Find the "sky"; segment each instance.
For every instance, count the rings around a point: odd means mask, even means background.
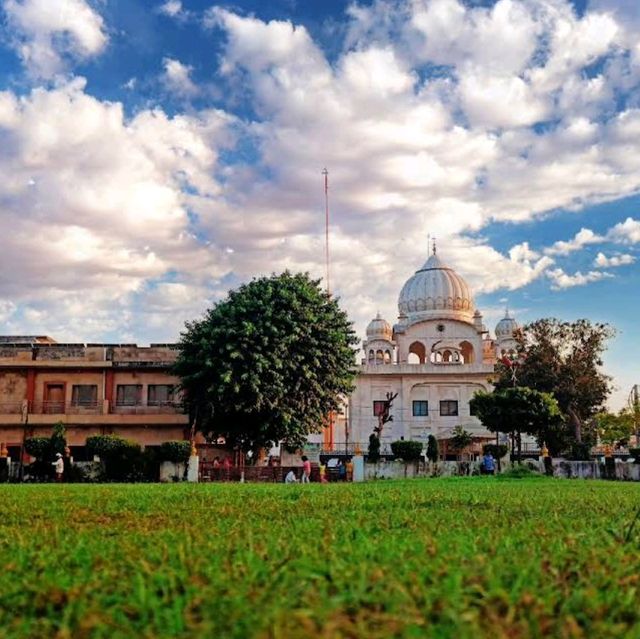
[[[618,332],[605,357],[605,369],[616,381],[611,407],[622,407],[633,383],[640,383],[638,320],[640,311],[640,5],[634,0],[375,0],[366,2],[279,0],[216,4],[194,0],[0,0],[0,334],[48,334],[62,342],[175,342],[186,320],[194,319],[233,288],[253,277],[289,269],[324,277],[324,166],[329,170],[331,285],[360,334],[377,311],[394,323],[400,287],[429,256],[428,236],[437,237],[438,255],[468,281],[490,330],[508,308],[521,324],[543,317],[609,322]]]

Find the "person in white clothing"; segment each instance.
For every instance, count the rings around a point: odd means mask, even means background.
[[[61,453],[56,453],[56,461],[51,463],[54,467],[56,476],[56,481],[61,482],[63,477],[64,469],[64,462]]]
[[[295,472],[291,469],[286,476],[285,479],[285,483],[297,483],[297,478]]]

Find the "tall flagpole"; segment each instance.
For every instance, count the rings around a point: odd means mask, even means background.
[[[326,167],[321,171],[324,178],[325,210],[325,247],[326,269],[326,287],[327,295],[331,295],[330,282],[330,263],[329,240],[329,212],[328,179],[329,173]],[[334,444],[334,418],[333,411],[330,411],[328,417],[328,425],[324,432],[323,443],[324,448],[329,451],[333,450]]]
[[[328,185],[328,171],[325,167],[322,172],[324,179],[325,207],[325,247],[326,269],[326,287],[327,293],[329,296],[331,292],[330,285],[330,265],[329,242],[329,208]]]

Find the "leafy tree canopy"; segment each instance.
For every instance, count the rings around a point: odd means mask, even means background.
[[[601,371],[602,355],[606,349],[607,340],[614,336],[615,332],[609,325],[600,323],[593,324],[585,318],[574,322],[565,322],[551,318],[536,321],[523,327],[515,336],[518,346],[518,358],[516,376],[518,384],[541,392],[552,393],[557,400],[561,411],[568,419],[573,427],[575,439],[581,441],[583,422],[600,411],[611,390],[611,378]],[[495,369],[498,375],[495,385],[498,390],[513,386],[513,368],[500,361]]]
[[[460,425],[457,425],[453,430],[452,436],[450,439],[450,445],[453,450],[459,453],[469,446],[473,441],[473,436]]]
[[[595,420],[599,436],[602,442],[610,444],[627,441],[635,430],[635,424],[634,415],[631,409],[624,409],[616,413],[602,412],[595,415]]]
[[[554,454],[565,446],[562,414],[556,400],[551,394],[539,392],[527,387],[516,386],[508,388],[498,389],[492,392],[476,392],[470,403],[472,409],[487,429],[493,432],[513,434],[525,433],[537,437],[541,442],[546,442]]]
[[[325,423],[329,413],[338,409],[340,396],[352,392],[355,373],[355,345],[358,341],[346,314],[320,287],[320,283],[307,275],[286,273],[256,279],[229,294],[228,298],[209,309],[202,320],[187,323],[178,346],[179,352],[174,371],[181,379],[191,414],[197,421],[197,428],[211,438],[224,437],[228,444],[240,446],[244,450],[262,448],[284,440],[291,446],[301,446],[309,433],[318,432]]]

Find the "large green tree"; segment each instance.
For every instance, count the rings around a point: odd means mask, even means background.
[[[284,441],[291,447],[300,446],[309,433],[319,431],[326,422],[328,415],[339,408],[340,397],[351,392],[355,373],[355,346],[357,339],[346,313],[340,308],[336,299],[328,296],[320,287],[320,283],[307,275],[286,273],[256,279],[229,293],[228,298],[208,310],[203,319],[187,323],[178,346],[179,351],[174,371],[180,378],[190,413],[200,431],[210,438],[224,437],[227,443],[245,450],[254,450]]]
[[[553,454],[557,454],[566,442],[558,443],[563,429],[563,420],[558,404],[554,397],[548,393],[542,393],[527,387],[515,387],[497,389],[492,392],[477,392],[471,400],[470,405],[474,413],[486,428],[492,432],[509,434],[517,444],[520,452],[521,435],[524,433],[535,437],[549,446]]]
[[[582,441],[584,422],[600,412],[612,388],[611,378],[601,371],[602,358],[607,342],[616,332],[608,324],[596,323],[583,319],[572,322],[566,322],[551,318],[536,321],[523,327],[515,335],[518,345],[518,358],[515,368],[504,361],[498,363],[496,370],[498,377],[495,382],[496,389],[503,389],[514,385],[514,373],[518,385],[553,394],[572,429],[575,441]]]

